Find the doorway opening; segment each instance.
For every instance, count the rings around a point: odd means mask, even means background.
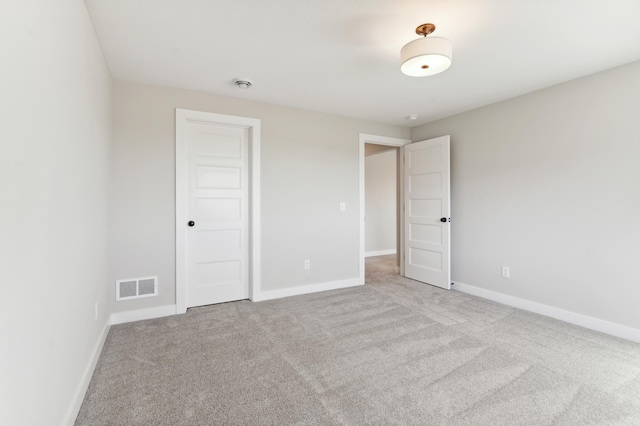
[[[400,148],[391,146],[365,143],[365,255],[367,266],[383,264],[397,273],[400,269],[397,257],[399,242],[399,207],[400,197],[399,178],[398,174],[400,157]],[[365,276],[369,269],[365,268]]]
[[[394,273],[402,273],[403,266],[402,257],[403,234],[402,229],[402,147],[410,142],[409,140],[379,136],[360,134],[360,279],[364,284],[366,271],[365,264],[374,267],[383,267],[389,269],[392,264]]]

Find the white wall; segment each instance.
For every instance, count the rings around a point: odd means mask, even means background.
[[[59,425],[75,419],[74,395],[82,396],[83,379],[104,333],[107,319],[107,232],[108,168],[111,115],[111,80],[83,0],[0,1],[0,201],[0,301],[0,423],[4,425]],[[99,310],[98,321],[94,320],[94,305],[97,301]]]
[[[446,134],[451,134],[452,182],[452,278],[456,281],[629,327],[640,329],[640,151],[640,61],[631,64],[411,129],[411,140],[419,140]],[[511,266],[511,279],[500,277],[501,265]]]
[[[358,278],[359,269],[358,179],[359,175],[359,133],[366,133],[408,138],[409,129],[212,95],[127,82],[116,80],[114,84],[114,151],[112,171],[113,199],[110,212],[111,222],[111,280],[154,275],[159,275],[159,296],[113,303],[114,313],[175,304],[175,107],[256,118],[261,119],[262,134],[261,141],[262,288],[266,291]],[[311,260],[312,270],[305,271],[302,264],[306,258]],[[339,212],[339,202],[346,202],[346,212]]]
[[[375,255],[384,252],[388,254],[396,252],[396,162],[396,149],[365,156],[365,255]]]

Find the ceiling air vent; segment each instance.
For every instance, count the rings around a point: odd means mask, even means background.
[[[145,278],[139,278],[119,280],[116,281],[116,301],[155,296],[156,296],[158,291],[157,284],[157,277],[147,277]]]

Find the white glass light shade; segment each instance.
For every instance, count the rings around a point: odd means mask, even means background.
[[[451,43],[448,39],[440,37],[424,37],[406,44],[401,51],[401,70],[404,74],[417,77],[434,75],[443,71],[450,67],[452,56],[452,47]]]

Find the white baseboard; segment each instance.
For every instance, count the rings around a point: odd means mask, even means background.
[[[462,292],[507,305],[553,318],[600,332],[632,341],[640,342],[640,330],[626,326],[569,311],[543,304],[488,290],[475,286],[458,282],[454,282],[453,290]]]
[[[253,297],[252,301],[256,302],[269,300],[292,296],[314,293],[323,291],[332,290],[364,285],[363,280],[358,278],[329,282],[291,287],[282,289],[263,291]]]
[[[174,315],[176,314],[176,305],[168,305],[157,307],[130,311],[111,313],[110,324],[114,325],[119,324],[162,317]]]
[[[110,328],[108,320],[105,324],[96,344],[92,352],[88,363],[83,373],[63,422],[63,425],[69,426],[73,426],[76,420],[86,393],[105,342]]]
[[[385,250],[373,251],[365,252],[365,258],[370,257],[387,255],[396,254],[396,249],[389,249]]]

